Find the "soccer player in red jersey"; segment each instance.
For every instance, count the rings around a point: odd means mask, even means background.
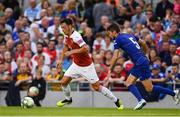
[[[71,56],[73,60],[73,62],[72,64],[65,73],[61,81],[62,90],[63,90],[65,96],[65,100],[57,102],[57,106],[61,107],[67,104],[68,104],[72,103],[72,99],[70,93],[70,86],[68,85],[72,79],[73,78],[77,78],[80,76],[84,77],[86,80],[90,82],[94,90],[99,92],[110,99],[114,102],[118,109],[123,109],[123,105],[122,105],[120,100],[116,97],[113,94],[110,90],[105,87],[100,85],[98,76],[97,75],[92,59],[89,55],[88,51],[89,47],[88,46],[84,41],[82,37],[73,27],[73,22],[72,20],[67,18],[61,21],[61,27],[65,35],[64,46],[60,59],[57,64],[58,69],[62,69],[62,65],[63,61],[66,56]]]

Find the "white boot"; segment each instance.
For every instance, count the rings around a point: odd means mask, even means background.
[[[147,102],[143,99],[141,99],[138,103],[134,109],[135,110],[140,110],[145,106]]]

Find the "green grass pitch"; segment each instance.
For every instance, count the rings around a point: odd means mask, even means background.
[[[50,107],[42,107],[40,108],[36,107],[28,109],[24,109],[20,107],[0,107],[0,116],[14,116],[18,117],[23,116],[43,116],[41,117],[48,116],[79,116],[83,117],[88,116],[95,116],[93,117],[102,116],[110,117],[119,116],[121,117],[126,116],[135,116],[137,117],[142,116],[140,117],[154,116],[159,117],[159,116],[163,117],[164,116],[169,117],[176,116],[180,117],[180,109],[154,109],[156,108],[150,109],[146,109],[135,111],[131,109],[118,110],[114,108],[70,108],[64,107],[66,108]]]

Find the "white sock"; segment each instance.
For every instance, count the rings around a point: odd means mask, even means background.
[[[71,89],[69,85],[65,86],[62,86],[62,89],[65,96],[65,99],[70,100],[71,96],[70,95]]]
[[[117,101],[117,97],[114,96],[114,95],[110,90],[103,86],[101,86],[101,88],[100,92],[105,96],[115,102]]]

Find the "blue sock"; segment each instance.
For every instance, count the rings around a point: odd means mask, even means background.
[[[142,98],[143,99],[139,91],[135,85],[133,84],[134,85],[130,85],[128,88],[129,90],[137,99],[139,102]]]
[[[153,92],[160,94],[160,93],[167,94],[172,95],[170,96],[175,96],[175,93],[171,90],[167,88],[162,87],[160,86],[154,85],[153,88]]]

